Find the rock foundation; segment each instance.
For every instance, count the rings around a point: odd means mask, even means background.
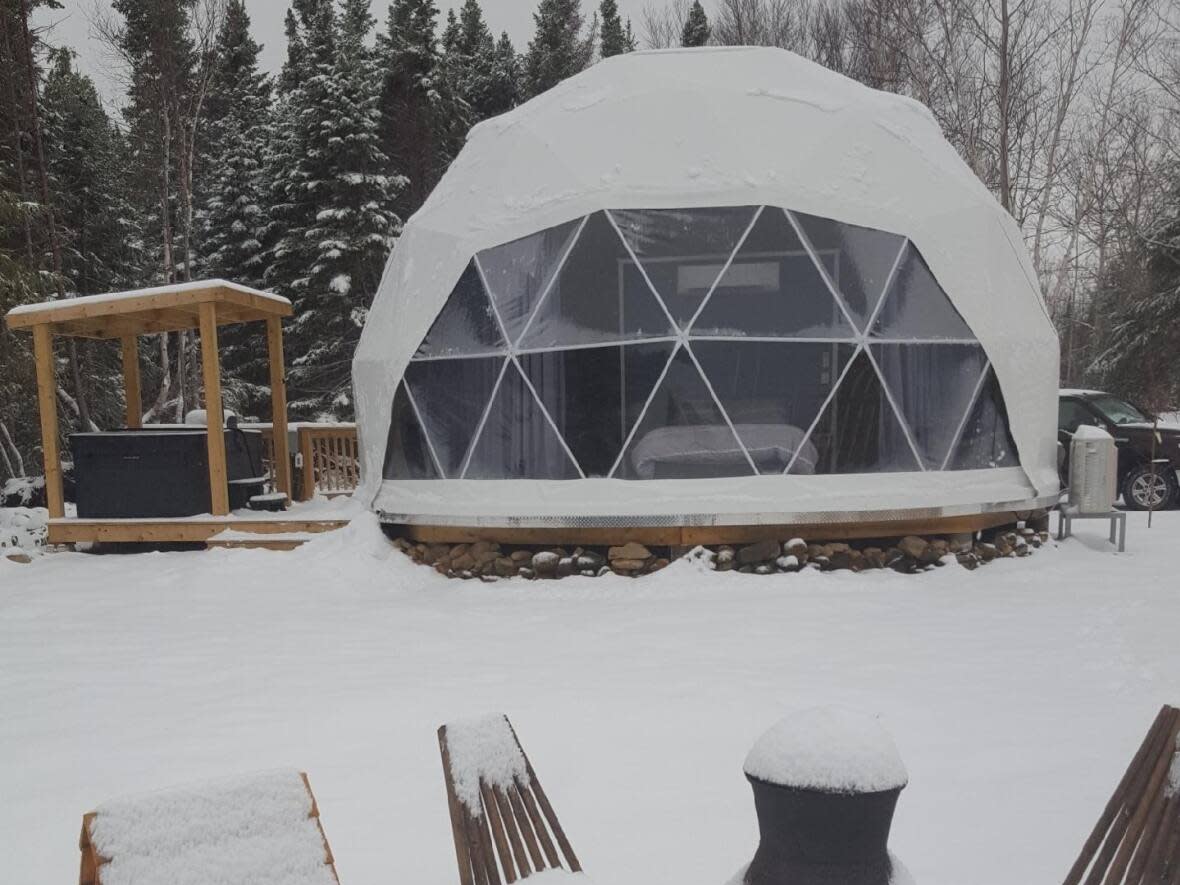
[[[1050,540],[1048,532],[1023,526],[1012,530],[930,537],[910,536],[879,541],[815,543],[797,537],[784,542],[762,541],[746,545],[716,545],[696,554],[714,570],[763,575],[809,570],[858,572],[886,568],[903,573],[916,573],[955,563],[971,571],[998,558],[1025,557]],[[672,555],[668,548],[650,549],[637,541],[610,547],[534,547],[508,548],[496,543],[483,541],[467,544],[424,544],[398,537],[393,543],[413,560],[450,577],[493,581],[514,576],[537,581],[575,576],[598,577],[611,573],[634,578],[666,568]]]

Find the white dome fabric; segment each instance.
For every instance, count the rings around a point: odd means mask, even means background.
[[[1047,499],[1057,492],[1055,417],[1059,348],[1017,226],[947,144],[927,109],[911,100],[874,91],[785,51],[760,47],[636,52],[606,60],[519,108],[473,128],[467,144],[422,209],[410,219],[385,271],[354,361],[354,384],[365,471],[359,496],[395,518],[481,523],[607,516],[743,523],[781,521],[836,511],[966,513]],[[446,351],[439,317],[455,289],[474,277],[475,255],[559,225],[613,227],[626,242],[630,210],[701,209],[705,207],[747,207],[746,234],[772,222],[815,241],[811,257],[823,264],[816,224],[827,219],[891,234],[903,247],[896,260],[932,274],[966,326],[955,341],[982,344],[976,398],[990,366],[1004,402],[1020,465],[939,471],[941,455],[927,458],[917,428],[906,435],[918,463],[900,472],[799,475],[775,470],[758,475],[705,478],[624,478],[622,471],[588,479],[473,479],[475,472],[447,472],[447,479],[382,479],[394,397],[408,368],[427,378],[432,368],[426,357]],[[849,325],[840,333],[812,330],[808,334],[847,340],[850,354],[870,350],[886,387],[898,355],[874,338],[849,298],[836,298]],[[496,318],[508,333],[559,346],[578,346],[567,329],[523,317]],[[664,338],[702,367],[708,346],[689,338],[698,333],[733,334],[722,322],[690,334],[678,315]],[[633,265],[647,260],[628,243]],[[493,288],[485,266],[477,278]]]

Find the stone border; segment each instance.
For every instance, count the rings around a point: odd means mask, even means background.
[[[961,535],[921,537],[915,535],[874,541],[810,543],[798,537],[785,542],[765,541],[741,546],[719,545],[697,549],[697,555],[714,570],[761,575],[798,572],[808,568],[824,571],[864,571],[888,568],[901,573],[912,574],[944,566],[953,560],[970,571],[1000,558],[1025,557],[1050,540],[1048,530],[1021,523],[1016,528]],[[662,570],[677,556],[689,553],[685,549],[651,548],[635,542],[609,547],[506,547],[490,541],[455,544],[427,544],[396,537],[392,543],[415,562],[429,566],[447,577],[488,581],[517,577],[529,580],[562,578],[571,576],[598,577],[612,573],[636,578]]]

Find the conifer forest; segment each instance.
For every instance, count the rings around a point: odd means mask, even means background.
[[[54,39],[53,17],[76,0],[0,0],[0,315],[21,304],[216,276],[291,298],[296,316],[285,327],[291,419],[351,420],[351,358],[386,261],[404,226],[448,168],[472,126],[507,111],[613,54],[678,46],[771,45],[786,48],[871,87],[907,95],[927,105],[960,155],[1020,226],[1061,341],[1062,384],[1103,387],[1161,412],[1180,409],[1180,58],[1180,9],[1174,0],[658,0],[624,14],[616,0],[538,0],[531,39],[517,46],[497,24],[494,0],[446,3],[435,0],[291,0],[285,16],[285,60],[278,72],[265,70],[245,0],[115,0],[89,11],[91,30],[119,72],[120,100],[102,96],[77,56]],[[120,426],[124,413],[118,342],[76,341],[58,346],[57,393],[63,432]],[[39,470],[39,434],[30,340],[0,326],[0,480]],[[140,339],[145,421],[171,423],[200,405],[200,351],[193,333],[168,333]],[[226,407],[245,417],[268,413],[266,351],[250,326],[223,332]]]

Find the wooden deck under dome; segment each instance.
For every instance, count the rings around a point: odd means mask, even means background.
[[[607,546],[633,541],[647,545],[677,547],[693,547],[698,545],[745,544],[796,537],[837,541],[971,533],[1014,524],[1023,520],[1044,519],[1044,509],[1032,510],[1006,510],[965,515],[900,519],[865,519],[816,523],[790,523],[749,525],[625,526],[472,526],[429,524],[387,523],[398,533],[416,542],[457,544],[484,541],[516,545],[562,545]]]

